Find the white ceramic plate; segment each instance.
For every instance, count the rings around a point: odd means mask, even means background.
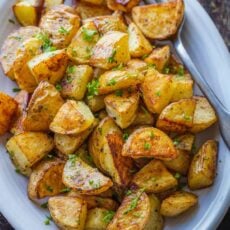
[[[229,88],[230,84],[230,57],[227,49],[217,30],[207,14],[196,0],[185,0],[186,4],[186,21],[183,33],[183,38],[185,46],[201,73],[204,75],[223,103],[230,109],[230,92]],[[195,208],[188,213],[174,219],[167,220],[165,228],[167,230],[171,229],[180,230],[211,230],[216,228],[230,205],[230,182],[229,178],[230,154],[219,134],[217,127],[213,127],[200,136],[200,140],[204,140],[208,138],[216,138],[219,142],[219,151],[218,174],[213,187],[196,192],[199,196],[199,207]],[[32,203],[27,197],[26,187],[27,185],[27,179],[15,173],[13,165],[11,163],[4,147],[6,137],[0,139],[0,210],[16,230],[29,230],[56,229],[54,223],[46,227],[43,223],[47,213]],[[0,0],[0,20],[1,24],[0,31],[0,46],[10,31],[14,30],[17,27],[8,22],[8,19],[13,18],[11,7],[13,0]],[[0,72],[0,90],[12,94],[12,89],[16,86]]]

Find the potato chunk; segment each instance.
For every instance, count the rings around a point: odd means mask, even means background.
[[[80,26],[80,18],[75,12],[73,8],[66,5],[58,5],[47,11],[42,17],[39,24],[40,28],[41,28],[49,35],[52,42],[55,47],[59,49],[63,49],[69,45],[72,39],[78,30]]]
[[[92,55],[90,59],[90,64],[94,66],[95,67],[97,67],[105,69],[110,69],[115,66],[119,65],[121,63],[127,63],[130,59],[128,44],[128,34],[122,32],[116,31],[111,31],[109,32],[108,32],[97,42],[92,51]]]
[[[66,229],[64,230],[71,229],[84,230],[85,223],[87,216],[87,205],[85,201],[79,198],[69,197],[59,196],[61,197],[54,197],[50,198],[48,202],[48,206],[51,216],[54,221],[61,229]]]
[[[192,134],[183,134],[185,135],[176,136],[173,140],[173,142],[177,149],[186,151],[191,152],[192,150],[195,138],[196,137]]]
[[[105,104],[104,101],[105,95],[94,95],[96,96],[91,96],[87,97],[86,103],[87,103],[92,112],[97,112],[105,108]]]
[[[47,82],[41,82],[36,89],[33,94],[31,98],[27,109],[27,113],[23,121],[23,127],[25,130],[32,131],[47,131],[49,130],[49,126],[51,122],[61,106],[62,106],[64,102],[60,95],[60,94],[53,85],[52,85]]]
[[[139,101],[139,96],[138,92],[118,91],[114,93],[116,94],[111,94],[105,97],[104,102],[105,100],[106,110],[107,112],[110,117],[114,118],[114,119],[117,124],[117,125],[123,129],[128,127],[134,120],[136,118]],[[123,95],[118,95],[118,93],[120,93]]]
[[[123,1],[111,0],[107,0],[106,2],[109,9],[116,11],[117,10],[125,12],[127,12],[131,11],[131,9],[135,6],[139,4],[140,0],[131,0]]]
[[[182,21],[184,14],[184,5],[183,0],[173,0],[173,1],[162,3],[148,5],[142,6],[137,6],[132,9],[132,17],[134,21],[144,34],[146,36],[152,39],[160,40],[169,38],[176,33]]]
[[[56,133],[63,134],[78,134],[86,130],[92,125],[94,121],[94,117],[90,110],[86,105],[84,102],[79,101],[77,102],[73,100],[67,100],[67,101],[59,110],[54,119],[50,125],[50,130]]]
[[[113,184],[111,180],[107,177],[106,177],[102,174],[95,168],[93,168],[88,165],[76,155],[71,155],[71,156],[65,165],[63,175],[63,182],[66,186],[71,188],[77,191],[82,194],[91,195],[96,195],[101,193],[109,189]]]
[[[175,216],[179,215],[194,206],[198,203],[198,199],[197,196],[191,193],[183,191],[177,192],[176,192],[165,199],[163,201],[161,205],[160,213],[164,216],[172,217]]]
[[[6,145],[6,148],[10,155],[17,169],[18,168],[22,174],[29,175],[31,172],[31,167],[40,160],[48,153],[53,149],[54,145],[53,139],[46,134],[45,133],[35,132],[25,132],[18,135],[14,136],[10,138]]]
[[[145,192],[154,193],[164,192],[172,188],[176,187],[178,183],[175,177],[169,172],[161,161],[157,160],[153,160],[145,166],[138,172],[135,175],[132,181],[132,184],[134,184],[141,188],[145,188]]]
[[[103,0],[83,0],[81,1],[85,2],[97,5],[102,5],[103,4]]]
[[[62,174],[64,166],[64,162],[61,161],[57,159],[53,160],[45,160],[41,162],[33,169],[29,179],[28,188],[28,195],[30,199],[34,200],[43,198],[49,196],[54,196],[61,193],[62,189],[66,188],[65,187],[62,182]]]
[[[57,6],[63,3],[65,1],[63,0],[44,0],[44,6],[46,10],[48,10],[54,7],[55,6]]]
[[[197,154],[195,154],[192,161],[189,169],[188,180],[188,184],[190,188],[194,190],[204,188],[212,185],[214,181],[216,174],[216,166],[218,154],[218,146],[216,141],[212,140],[209,140],[204,143],[200,149]]]
[[[15,100],[6,94],[2,92],[0,92],[0,135],[2,135],[10,129],[10,126],[12,122],[12,119],[16,113],[17,112],[18,104]]]
[[[165,133],[158,129],[150,127],[141,127],[143,128],[139,128],[132,133],[127,140],[123,147],[122,154],[124,156],[135,158],[147,157],[149,158],[153,157],[157,159],[164,160],[169,160],[173,159],[177,157],[177,152],[174,146],[172,141]]]

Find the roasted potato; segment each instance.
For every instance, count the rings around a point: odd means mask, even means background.
[[[87,65],[79,65],[77,66],[73,65],[68,67],[66,72],[66,76],[63,78],[61,83],[62,87],[61,93],[64,98],[71,98],[77,100],[82,100],[84,97],[87,87],[88,82],[92,80],[93,71],[92,67],[91,67]]]
[[[179,215],[194,206],[198,203],[198,199],[197,196],[191,193],[183,191],[178,191],[176,192],[165,199],[163,200],[161,205],[160,212],[163,216],[166,216],[171,217]]]
[[[62,182],[62,175],[64,166],[64,162],[60,161],[62,160],[54,159],[56,160],[45,160],[41,162],[33,169],[31,174],[29,178],[28,189],[28,195],[31,200],[34,200],[43,198],[49,196],[54,196],[61,193],[62,189],[66,188],[65,187]]]
[[[130,59],[128,41],[128,34],[126,33],[121,32],[117,31],[110,31],[105,34],[105,35],[101,37],[92,50],[92,55],[90,59],[90,64],[95,67],[98,67],[104,69],[110,69],[120,64],[121,63],[127,63]]]
[[[18,105],[17,101],[13,99],[13,98],[6,94],[2,92],[0,92],[0,135],[2,135],[6,133],[10,128],[11,124],[15,114],[17,113]]]
[[[66,48],[70,43],[72,39],[78,30],[80,26],[80,18],[76,13],[73,8],[66,5],[58,5],[47,11],[42,17],[39,24],[39,27],[45,31],[50,37],[50,39],[55,48],[61,49]]]
[[[131,11],[131,9],[135,6],[139,4],[140,0],[130,0],[122,2],[123,1],[111,0],[106,0],[107,5],[109,9],[116,11],[117,10],[125,12],[127,12]]]
[[[215,123],[216,123],[217,119],[217,117],[214,110],[208,101],[205,97],[195,96],[197,97],[193,97],[196,101],[196,106],[194,114],[193,124],[191,129],[189,130],[193,133],[197,133],[202,131],[206,129]]]
[[[129,50],[131,57],[135,57],[134,58],[138,57],[142,57],[149,54],[152,50],[152,46],[148,40],[147,40],[139,29],[134,23],[130,23],[128,27],[129,41]]]
[[[127,62],[127,69],[130,70],[144,71],[147,70],[148,66],[147,63],[142,60],[138,59],[131,59],[131,60]]]
[[[133,20],[136,24],[142,31],[144,35],[152,39],[161,40],[166,39],[176,34],[177,31],[182,21],[184,14],[184,5],[183,0],[174,0],[167,2],[154,4],[141,6],[137,6],[132,9],[132,16]]]
[[[23,126],[24,130],[33,131],[48,131],[49,129],[49,125],[64,102],[60,95],[60,94],[53,85],[52,85],[47,82],[41,82],[35,90],[31,98],[27,109],[27,113],[24,119],[23,120]]]
[[[80,230],[84,230],[85,223],[87,216],[87,205],[85,201],[79,198],[75,197],[67,197],[62,196],[58,197],[54,197],[50,198],[48,202],[48,206],[51,216],[54,221],[61,229],[66,230],[73,230],[75,229]]]
[[[57,50],[55,51],[47,52],[36,56],[33,58],[27,63],[28,67],[35,78],[37,83],[41,82],[42,81],[47,81],[51,83],[51,84],[55,84],[59,82],[62,78],[63,77],[66,70],[68,61],[68,57],[66,54],[65,50]]]
[[[90,3],[96,5],[103,5],[104,0],[82,0],[82,2]]]
[[[137,115],[137,111],[139,103],[139,93],[134,91],[135,92],[130,92],[123,90],[125,91],[119,90],[121,91],[116,91],[116,92],[105,97],[104,102],[105,100],[106,110],[107,112],[110,117],[114,118],[115,121],[117,125],[123,129],[126,128],[132,124]]]
[[[175,146],[177,149],[186,151],[191,152],[192,150],[195,138],[196,137],[192,134],[183,134],[185,135],[176,136],[173,140],[173,142]]]
[[[161,161],[157,160],[153,160],[145,166],[138,172],[135,174],[133,179],[131,183],[138,186],[140,188],[146,189],[145,190],[145,192],[150,193],[157,193],[166,191],[177,186],[178,184],[177,179],[169,172]]]
[[[71,156],[67,162],[66,162],[63,173],[63,182],[66,186],[71,188],[77,191],[82,194],[89,195],[96,195],[101,193],[109,189],[113,184],[111,180],[98,171],[99,170],[88,165],[76,155],[71,155]]]
[[[97,112],[105,108],[105,105],[104,101],[105,95],[96,95],[94,96],[88,96],[86,102],[89,107],[90,108],[92,112]]]
[[[195,99],[182,99],[178,101],[170,104],[166,107],[163,110],[159,116],[156,125],[156,127],[162,130],[172,132],[183,133],[189,130],[193,126],[194,110],[195,112],[196,103]]]
[[[50,130],[56,133],[63,134],[78,134],[86,130],[92,125],[94,121],[94,117],[90,110],[84,102],[71,100],[67,100],[59,110],[50,125]]]
[[[61,5],[64,1],[65,0],[44,0],[44,6],[46,10],[48,10],[54,7],[55,6]]]
[[[147,157],[150,158],[154,157],[154,158],[162,160],[168,160],[175,159],[177,156],[177,152],[174,146],[172,141],[165,133],[158,129],[151,127],[144,127],[136,130],[129,136],[123,147],[122,151],[122,155],[125,156],[135,158]]]
[[[218,146],[216,141],[212,140],[207,140],[202,146],[199,150],[194,156],[191,163],[189,170],[188,177],[188,184],[190,188],[192,190],[204,188],[212,185],[214,181],[216,174],[216,168],[218,153]]]
[[[48,153],[53,149],[54,145],[53,139],[51,137],[44,133],[38,132],[25,132],[18,135],[11,137],[8,141],[6,145],[6,148],[10,155],[16,167],[21,173],[25,175],[29,175],[31,172],[31,167],[40,160]]]

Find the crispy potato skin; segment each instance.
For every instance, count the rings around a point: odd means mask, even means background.
[[[85,201],[79,198],[75,197],[67,197],[62,196],[58,197],[54,197],[50,198],[48,202],[48,206],[51,216],[55,222],[61,229],[66,230],[76,230],[74,229],[83,230],[84,228],[85,223],[87,216],[87,205]]]
[[[161,205],[160,213],[164,216],[173,217],[179,215],[194,206],[198,203],[198,199],[197,196],[191,193],[183,191],[178,191],[176,192],[165,199],[163,201]]]
[[[216,174],[216,168],[218,153],[218,145],[216,141],[212,140],[209,140],[204,143],[200,149],[197,154],[195,154],[193,158],[189,169],[188,180],[188,184],[190,189],[194,190],[204,188],[212,185],[214,181]]]
[[[2,92],[0,92],[0,135],[2,135],[6,133],[10,128],[11,123],[14,116],[17,113],[18,105],[17,101],[12,98],[6,94]]]
[[[106,1],[108,8],[114,11],[119,10],[125,12],[130,12],[134,6],[138,5],[140,1],[141,0],[130,0],[124,1],[124,4],[123,2],[119,2],[115,0],[106,0]]]
[[[30,176],[28,186],[28,195],[31,200],[34,200],[43,198],[49,196],[54,196],[61,193],[61,190],[65,188],[65,187],[62,182],[62,174],[64,166],[64,162],[60,161],[62,160],[54,159],[56,160],[45,160],[39,163],[33,170]]]

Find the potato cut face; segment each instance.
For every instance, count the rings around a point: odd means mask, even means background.
[[[106,2],[109,9],[114,10],[112,11],[117,11],[130,12],[133,7],[139,4],[140,0],[130,0],[123,2],[119,2],[115,0],[107,0]]]
[[[126,195],[122,202],[121,206],[120,206],[111,222],[110,223],[107,228],[109,230],[115,230],[122,229],[133,230],[144,229],[144,228],[148,221],[150,216],[150,210],[151,210],[149,197],[142,191],[144,190],[137,190],[135,191],[130,191],[128,195]]]
[[[127,63],[130,59],[128,44],[128,34],[126,33],[121,32],[117,31],[109,31],[101,37],[92,50],[92,55],[90,59],[90,64],[95,67],[98,67],[104,69],[110,69],[120,64],[121,63]]]
[[[63,182],[66,186],[71,188],[77,191],[82,194],[91,195],[96,195],[101,193],[109,189],[113,184],[111,180],[107,177],[106,177],[97,170],[99,169],[93,168],[88,165],[76,155],[71,155],[70,159],[69,159],[65,165],[63,175]]]
[[[61,98],[60,94],[53,85],[52,85],[47,82],[41,82],[35,90],[31,98],[27,109],[27,113],[23,121],[23,127],[25,130],[32,131],[47,131],[49,130],[49,126],[51,122],[60,108],[64,103],[63,99]]]
[[[209,140],[204,143],[200,149],[197,154],[195,154],[193,158],[189,169],[188,180],[188,184],[190,188],[192,190],[204,188],[209,186],[213,184],[216,174],[217,161],[218,153],[218,145],[216,141],[214,140]]]
[[[47,81],[51,83],[51,84],[55,84],[61,80],[66,70],[68,61],[68,57],[65,51],[66,50],[58,50],[54,51],[48,52],[38,55],[33,58],[27,63],[28,67],[36,80],[37,83],[40,83],[42,81]]]
[[[16,113],[17,113],[18,105],[17,101],[13,99],[13,98],[6,94],[2,92],[0,92],[0,135],[2,135],[6,133],[10,128],[12,121],[13,118]]]
[[[107,112],[110,117],[114,118],[115,121],[117,125],[123,129],[128,127],[133,122],[137,115],[137,111],[139,103],[139,94],[138,92],[118,91],[113,94],[111,94],[105,97],[104,102],[105,100],[106,110]]]
[[[191,152],[192,150],[195,139],[195,136],[192,134],[183,134],[185,135],[176,136],[173,140],[173,142],[175,146],[177,149],[186,151]]]
[[[145,188],[145,192],[153,193],[157,193],[166,191],[177,186],[178,183],[175,177],[169,172],[161,161],[157,160],[153,160],[145,166],[138,172],[135,175],[132,181],[132,183],[136,185],[141,188]]]
[[[90,110],[84,102],[71,100],[67,100],[59,110],[50,125],[50,130],[51,130],[56,133],[63,134],[78,134],[86,130],[92,125],[94,121],[94,117]]]
[[[105,108],[105,104],[104,101],[105,95],[95,95],[97,96],[94,96],[90,97],[92,96],[87,97],[87,98],[86,102],[89,107],[90,108],[92,112],[97,112]]]
[[[174,35],[177,31],[182,21],[184,14],[184,5],[183,0],[174,0],[169,2],[142,6],[137,6],[132,9],[132,17],[137,26],[141,29],[144,35],[152,39],[161,40],[166,39]]]
[[[63,3],[64,0],[44,0],[44,5],[46,10],[48,10]]]
[[[54,159],[56,160],[45,160],[39,163],[33,170],[30,176],[28,186],[28,195],[30,199],[34,200],[43,198],[49,196],[54,196],[61,193],[62,191],[65,187],[62,182],[62,175],[64,166],[64,162],[60,161],[62,160]]]
[[[62,196],[58,197],[54,197],[50,198],[48,202],[48,206],[51,216],[56,224],[62,229],[74,229],[83,230],[87,216],[87,205],[85,201],[79,198],[73,197],[67,197]]]
[[[198,199],[196,195],[188,192],[182,191],[178,191],[176,192],[165,199],[163,201],[161,205],[160,213],[164,216],[172,217],[175,216],[179,215],[194,206],[198,203]]]
[[[125,156],[135,158],[139,158],[144,157],[151,158],[153,157],[157,159],[164,160],[168,160],[173,159],[177,157],[177,152],[174,146],[172,141],[165,133],[158,129],[150,127],[144,127],[136,130],[130,135],[123,147],[122,151],[122,155]]]
[[[73,8],[65,5],[58,5],[58,6],[51,9],[46,12],[42,17],[40,21],[39,26],[41,28],[48,34],[49,34],[51,40],[53,44],[56,48],[61,49],[66,48],[70,43],[72,39],[78,30],[80,26],[80,18],[75,12]]]
[[[172,132],[183,133],[190,129],[193,125],[194,114],[196,105],[196,101],[193,99],[182,99],[182,100],[172,103],[165,107],[158,118],[156,125],[156,127],[160,129],[165,131]]]
[[[18,135],[11,137],[8,141],[6,145],[6,148],[10,155],[16,167],[22,174],[29,175],[31,171],[31,167],[40,160],[48,153],[53,149],[54,145],[53,139],[51,137],[44,133],[38,132],[25,132]]]

